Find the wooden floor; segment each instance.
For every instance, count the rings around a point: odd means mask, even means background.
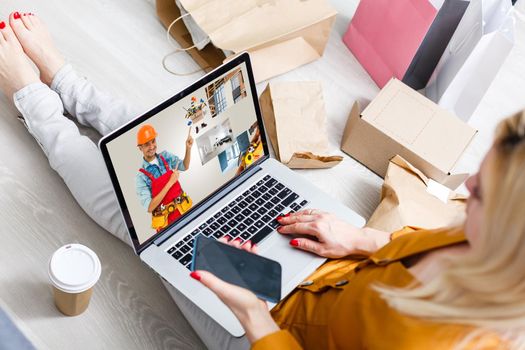
[[[39,347],[55,349],[104,349],[203,348],[202,344],[185,320],[155,275],[140,262],[131,249],[96,225],[78,206],[60,178],[49,166],[46,158],[34,140],[16,119],[17,112],[8,98],[0,96],[0,185],[3,193],[0,199],[0,301],[6,305]],[[157,20],[153,0],[79,0],[71,1],[1,0],[0,5],[0,19],[5,20],[11,11],[35,12],[47,22],[59,48],[77,69],[101,88],[124,98],[147,110],[201,76],[177,77],[164,71],[161,64],[162,57],[170,51],[163,28]],[[342,132],[352,103],[356,100],[366,101],[374,97],[379,90],[340,40],[358,0],[331,0],[340,12],[323,59],[276,78],[276,80],[318,80],[323,82],[331,150],[338,155]],[[516,17],[516,46],[470,122],[481,131],[458,165],[458,171],[476,171],[482,157],[490,145],[495,123],[510,113],[525,107],[525,10],[522,2]],[[49,257],[56,248],[70,242],[79,242],[92,248],[101,258],[103,270],[88,311],[75,318],[63,317],[54,307],[46,269]],[[300,172],[315,184],[364,216],[369,217],[378,203],[382,180],[346,155],[344,162],[333,169]],[[196,65],[183,53],[169,62],[174,68],[193,69]],[[259,94],[266,84],[259,84]]]

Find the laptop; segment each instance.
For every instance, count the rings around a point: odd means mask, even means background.
[[[290,237],[277,233],[277,216],[313,207],[330,212],[360,228],[366,223],[363,218],[307,181],[302,176],[270,157],[249,56],[244,53],[212,71],[188,87],[149,111],[101,139],[99,144],[135,251],[144,262],[234,336],[242,336],[244,331],[235,316],[213,293],[189,276],[195,237],[201,235],[218,239],[225,235],[258,244],[260,255],[279,262],[282,267],[282,299],[326,260],[289,246]],[[139,141],[146,142],[143,147],[138,147]]]

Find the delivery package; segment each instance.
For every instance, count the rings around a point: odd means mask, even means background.
[[[362,113],[358,102],[353,106],[345,128],[341,144],[341,149],[383,178],[386,174],[389,160],[398,154],[427,176],[440,183],[452,189],[457,188],[466,178],[469,174],[452,174],[452,170],[467,147],[478,132],[451,113],[440,107],[416,91],[407,86],[397,79],[392,79],[380,92]]]
[[[313,61],[321,57],[328,40],[337,12],[326,0],[177,0],[180,7],[172,0],[156,0],[157,13],[162,22],[184,50],[188,51],[202,69],[210,70],[221,64],[224,59],[245,51],[249,51],[256,83],[263,81]],[[200,33],[196,43],[188,28],[194,28],[193,33]]]
[[[414,226],[429,229],[457,225],[462,223],[465,217],[465,210],[466,196],[457,193],[429,178],[422,172],[397,154],[389,163],[387,171],[382,188],[380,203],[365,226],[388,232],[394,232],[406,226]]]
[[[471,0],[468,8],[458,27],[441,58],[432,77],[425,90],[426,96],[440,105],[456,114],[461,120],[468,121],[471,117],[513,48],[515,41],[515,23],[513,3],[508,0]]]
[[[468,5],[468,1],[456,0],[444,0],[442,4],[434,4],[427,0],[361,0],[345,34],[342,40],[381,89],[392,77],[396,77],[415,89],[421,89],[425,87],[464,13]]]
[[[326,129],[326,119],[321,82],[270,82],[259,99],[261,109],[266,130],[277,158],[284,164],[291,168],[301,169],[310,168],[328,168],[336,165],[344,159],[340,156],[333,156],[327,155],[329,151]]]

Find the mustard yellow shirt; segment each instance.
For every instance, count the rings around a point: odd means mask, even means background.
[[[406,228],[394,234],[394,240],[365,260],[340,259],[328,261],[314,273],[290,295],[272,310],[273,317],[282,330],[262,338],[252,345],[254,350],[301,349],[426,349],[452,349],[473,328],[468,326],[444,324],[407,316],[388,306],[372,286],[379,283],[390,286],[404,287],[416,281],[402,262],[403,259],[438,248],[466,242],[464,235],[460,229],[441,229],[429,231],[412,228]],[[492,336],[488,339],[476,340],[475,349],[497,349],[504,348],[496,336]]]

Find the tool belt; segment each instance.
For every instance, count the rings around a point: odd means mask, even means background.
[[[192,207],[192,200],[184,191],[181,195],[176,198],[171,202],[167,204],[162,204],[157,207],[152,213],[152,228],[157,230],[162,229],[168,226],[168,219],[169,215],[178,210],[181,216]]]

